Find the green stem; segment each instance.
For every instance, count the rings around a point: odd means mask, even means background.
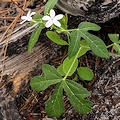
[[[107,48],[111,47],[115,44],[113,43],[109,45],[108,44]],[[114,43],[119,44],[120,44],[120,41]]]
[[[115,43],[108,45],[107,48],[109,48],[113,46],[114,44]]]
[[[39,22],[34,20],[33,18],[31,21],[31,22],[43,24],[45,24],[42,20],[41,18]]]
[[[61,27],[58,27],[54,26],[54,29],[59,30],[57,31],[68,33],[66,34],[70,35],[70,31],[71,32],[79,29],[69,29],[67,30]]]
[[[120,57],[120,55],[112,53],[109,53],[111,57],[112,56]]]
[[[76,30],[78,29],[67,29],[69,30],[64,29],[61,27],[60,27],[62,32],[71,32]]]
[[[38,22],[32,19],[31,21],[35,23],[36,23]]]

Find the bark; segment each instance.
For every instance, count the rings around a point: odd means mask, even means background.
[[[57,7],[63,11],[75,16],[80,16],[81,21],[89,21],[97,23],[103,23],[119,15],[120,13],[120,0],[113,0],[115,1],[111,0],[73,0],[75,1],[69,0],[59,0],[57,4]]]
[[[29,82],[32,77],[36,75],[40,75],[41,71],[41,68],[42,64],[47,63],[48,63],[50,59],[52,58],[50,54],[53,52],[51,45],[54,44],[49,42],[51,41],[46,41],[44,37],[45,32],[41,33],[43,34],[41,41],[42,39],[42,42],[39,42],[33,49],[31,53],[28,52],[27,49],[28,40],[30,35],[28,35],[33,29],[35,26],[31,27],[33,28],[27,28],[24,30],[23,28],[19,27],[14,31],[12,36],[10,40],[9,41],[7,53],[4,66],[5,66],[4,72],[1,74],[3,77],[2,81],[0,85],[0,120],[20,120],[20,118],[16,105],[18,103],[15,103],[15,97],[16,97],[21,94],[26,90],[27,90],[29,86]],[[3,57],[0,57],[0,68],[2,68],[3,64]],[[5,44],[6,38],[0,44],[1,49],[4,44]],[[17,53],[16,52],[19,48],[20,53],[15,54]],[[50,55],[51,58],[47,59]],[[26,37],[23,36],[27,35],[26,36]],[[25,44],[27,45],[22,45]],[[18,47],[13,47],[16,46]]]
[[[14,99],[8,92],[6,88],[4,87],[5,88],[1,88],[0,91],[0,120],[21,120],[20,116],[19,115],[18,111],[15,104]]]

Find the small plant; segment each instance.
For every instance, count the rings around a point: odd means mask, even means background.
[[[32,78],[30,84],[33,90],[42,91],[49,87],[50,85],[57,84],[57,85],[51,97],[47,102],[45,106],[45,110],[48,114],[56,117],[60,117],[63,113],[65,110],[64,106],[64,102],[62,98],[63,94],[63,90],[65,91],[68,97],[70,102],[76,110],[77,111],[82,114],[85,114],[91,111],[91,108],[93,104],[92,102],[86,99],[90,94],[87,89],[83,87],[75,81],[75,80],[79,79],[87,81],[91,81],[93,79],[94,75],[91,69],[86,67],[80,66],[78,64],[78,60],[82,55],[86,54],[87,51],[92,50],[94,54],[102,58],[109,58],[109,53],[107,49],[108,48],[112,46],[113,46],[116,51],[119,55],[120,53],[120,45],[119,35],[117,34],[110,34],[108,35],[111,40],[113,44],[106,46],[104,42],[98,37],[90,33],[89,31],[99,31],[101,27],[96,24],[88,22],[81,22],[78,26],[78,28],[72,29],[67,29],[68,18],[67,15],[61,15],[63,14],[55,15],[55,11],[53,9],[58,0],[48,0],[47,4],[45,5],[44,16],[40,14],[35,14],[32,20],[31,17],[34,13],[28,13],[26,17],[22,17],[24,21],[22,23],[26,21],[31,21],[30,24],[31,26],[36,23],[38,24],[37,28],[34,30],[30,38],[28,46],[28,51],[32,51],[32,49],[36,43],[41,32],[44,27],[50,28],[50,30],[46,32],[47,37],[54,42],[60,45],[64,45],[68,46],[68,55],[64,60],[63,62],[57,69],[53,66],[46,64],[42,65],[42,70],[44,74],[40,76],[36,76]],[[68,39],[67,41],[62,39],[59,37],[59,33],[63,33],[67,35]],[[68,78],[71,76],[75,73],[76,73],[76,76],[73,80]]]
[[[120,43],[119,34],[108,34],[108,35],[110,39],[113,43],[114,44],[110,44],[110,45],[106,47],[108,48],[112,46],[113,46],[114,50],[119,54],[117,54],[119,57],[120,53]],[[114,53],[114,55],[115,55],[115,54]]]

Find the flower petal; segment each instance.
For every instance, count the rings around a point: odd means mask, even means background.
[[[56,25],[58,27],[62,26],[61,25],[61,23],[59,21],[55,20],[53,21],[54,25]]]
[[[30,12],[32,11],[28,11],[27,16],[27,17],[30,16]]]
[[[54,18],[55,20],[59,20],[63,18],[64,15],[62,14],[58,14],[60,15],[56,15]]]
[[[55,12],[52,8],[50,11],[50,17],[53,19],[55,16]]]
[[[47,27],[45,28],[49,28],[53,23],[53,22],[54,21],[50,20],[48,21],[47,21],[45,25]]]
[[[23,20],[27,20],[27,17],[26,16],[22,16],[21,19]]]
[[[50,16],[45,16],[41,19],[45,21],[47,20],[50,20],[51,19]]]
[[[20,22],[20,24],[22,24],[28,20],[22,20],[24,21]]]
[[[37,13],[35,12],[33,12],[29,15],[31,16]]]
[[[29,16],[28,18],[27,16],[27,21],[31,21],[32,19],[33,18]]]

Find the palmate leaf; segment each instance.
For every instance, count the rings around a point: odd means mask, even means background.
[[[114,43],[113,48],[114,48],[117,53],[118,51],[119,56],[120,54],[120,45],[116,43]]]
[[[90,48],[86,41],[85,40],[81,40],[80,42],[80,46],[77,57],[78,58],[85,54],[89,49],[90,51]]]
[[[66,13],[63,18],[60,20],[59,20],[61,24],[61,26],[63,29],[67,29],[68,19],[68,15]]]
[[[59,83],[55,89],[55,90],[52,95],[50,99],[46,104],[45,106],[45,110],[47,113],[48,114],[55,117],[60,117],[61,115],[65,110],[64,106],[64,102],[62,98],[63,94],[63,86],[62,82],[60,83]]]
[[[80,36],[79,31],[73,31],[72,33],[71,31],[70,37],[70,41],[68,49],[68,57],[71,58],[76,55],[79,49],[80,45]]]
[[[56,33],[52,31],[47,31],[46,34],[49,39],[56,43],[60,45],[68,45],[68,43],[60,38],[57,33]]]
[[[114,34],[110,33],[112,34],[108,34],[109,37],[112,42],[114,43],[113,48],[114,48],[117,53],[118,51],[119,56],[120,54],[120,47],[119,43],[120,45],[119,34]]]
[[[77,70],[78,75],[79,75],[82,80],[91,81],[93,79],[94,75],[91,69],[87,67],[79,67]]]
[[[55,6],[58,1],[59,0],[48,0],[48,1],[45,5],[44,15],[48,14],[51,9]]]
[[[83,31],[80,30],[79,32],[81,36],[85,39],[88,44],[93,52],[98,56],[104,58],[109,58],[109,54],[105,44],[100,38],[87,32]]]
[[[30,84],[32,88],[33,89],[37,91],[41,91],[46,89],[48,87],[53,84],[60,83],[58,82],[62,81],[62,77],[53,66],[51,66],[46,64],[42,66],[42,71],[43,69],[44,75],[42,76],[37,76],[32,78],[30,82]]]
[[[64,60],[63,65],[63,71],[67,76],[71,76],[76,70],[78,65],[78,60],[76,56],[74,57],[73,57],[69,59],[68,57]]]
[[[31,52],[32,50],[32,49],[38,40],[40,34],[43,28],[43,24],[42,24],[38,25],[38,27],[32,32],[28,45],[28,51]]]
[[[110,33],[112,34],[108,34],[108,36],[112,42],[117,42],[119,38],[119,34],[114,34]]]
[[[89,92],[84,88],[80,85],[74,81],[70,81],[66,80],[65,82],[64,80],[64,89],[67,94],[70,101],[70,102],[77,111],[82,114],[85,114],[91,111],[92,103],[91,101],[83,99],[88,96],[89,96]]]
[[[96,25],[98,24],[87,22],[81,22],[78,27],[80,30],[85,31],[91,30],[95,31],[99,31],[101,29],[100,26]]]
[[[65,74],[63,70],[63,64],[61,64],[57,69],[57,70],[61,76],[65,76]]]
[[[74,81],[70,80],[66,80],[65,83],[65,85],[66,83],[69,88],[69,90],[73,90],[71,91],[76,95],[80,96],[81,98],[85,98],[89,96],[90,96],[90,94],[87,89],[81,86],[82,85]]]
[[[46,79],[58,79],[63,77],[56,71],[58,70],[54,69],[56,68],[47,64],[43,64],[45,65],[42,65],[42,70],[44,74]]]

